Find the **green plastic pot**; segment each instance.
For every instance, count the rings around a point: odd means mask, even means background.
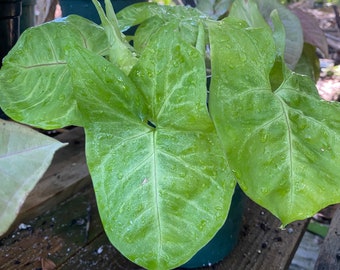
[[[62,16],[65,17],[72,14],[76,14],[91,20],[92,21],[98,24],[100,23],[99,15],[98,14],[91,0],[59,0],[62,12]],[[148,2],[145,0],[122,0],[118,1],[114,0],[111,0],[113,6],[116,13],[126,7],[132,4],[140,2]],[[100,0],[101,5],[104,6],[104,0]]]
[[[236,188],[232,200],[228,217],[225,223],[208,244],[206,245],[200,250],[186,263],[180,268],[186,269],[191,268],[195,268],[213,265],[223,260],[227,256],[228,256],[238,243],[241,228],[242,224],[242,219],[244,207],[245,199],[246,197],[238,185]]]

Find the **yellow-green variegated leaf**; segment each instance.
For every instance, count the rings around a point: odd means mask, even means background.
[[[209,105],[212,117],[224,146],[231,166],[241,187],[250,198],[269,210],[285,224],[311,216],[326,206],[340,201],[340,170],[338,165],[340,161],[340,103],[326,102],[319,97],[313,81],[309,78],[292,72],[283,66],[281,70],[281,75],[276,77],[282,79],[281,83],[272,83],[270,77],[276,56],[274,39],[269,31],[263,28],[236,27],[232,20],[228,19],[220,23],[211,23],[209,27],[211,47],[212,70],[213,72]],[[221,50],[221,44],[229,44],[230,50]],[[274,73],[280,72],[277,68]]]
[[[86,19],[73,14],[71,16],[54,21],[26,30],[20,38],[14,47],[4,59],[2,68],[0,74],[0,87],[1,91],[0,96],[2,110],[14,120],[47,129],[53,129],[68,125],[82,125],[82,120],[78,110],[76,98],[74,98],[73,87],[70,78],[70,71],[67,65],[67,53],[76,46],[80,46],[97,54],[102,55],[106,54],[108,46],[107,38],[103,28]]]
[[[111,242],[129,259],[148,269],[172,269],[184,263],[209,241],[225,221],[235,184],[234,180],[221,147],[216,131],[207,111],[204,60],[201,54],[193,47],[182,40],[175,24],[165,24],[156,39],[151,39],[128,78],[124,77],[119,86],[111,75],[118,73],[107,61],[85,51],[78,51],[70,63],[78,93],[91,95],[87,89],[96,89],[97,95],[94,103],[80,109],[89,121],[85,124],[87,160],[92,177],[100,213],[105,230]],[[86,68],[86,77],[81,75]]]

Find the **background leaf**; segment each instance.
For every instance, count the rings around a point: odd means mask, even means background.
[[[99,55],[105,55],[108,47],[107,37],[103,29],[90,21],[75,15],[66,18],[41,25],[41,26],[29,29],[24,33],[11,51],[4,59],[3,66],[0,73],[1,104],[1,108],[13,119],[46,129],[58,128],[62,126],[71,125],[82,125],[76,101],[73,97],[73,90],[66,58],[69,51],[78,46],[83,47]],[[64,122],[66,114],[68,121]]]
[[[276,9],[279,15],[280,19],[284,26],[286,34],[285,47],[285,53],[284,55],[286,64],[293,70],[302,52],[303,46],[303,34],[301,25],[299,20],[293,13],[280,3],[276,0],[236,0],[233,4],[230,16],[236,17],[244,20],[248,22],[250,26],[254,27],[263,26],[263,17],[269,25],[273,25],[270,16],[271,12]],[[258,13],[258,11],[263,15],[261,17]],[[258,9],[256,7],[257,4]]]
[[[136,3],[125,8],[117,13],[117,17],[121,31],[125,31],[131,27],[142,23],[155,16],[161,18],[166,21],[175,20],[179,21],[182,20],[190,20],[194,22],[193,18],[198,19],[201,15],[204,19],[206,16],[198,10],[189,7],[160,5],[155,3]]]
[[[320,49],[320,51],[324,54],[324,58],[328,58],[328,45],[327,40],[324,33],[320,27],[318,20],[312,15],[298,8],[294,8],[296,9],[291,9],[291,13],[292,11],[299,19],[301,23],[303,32],[304,40],[305,43],[308,43]]]
[[[210,93],[210,103],[211,113],[219,134],[223,141],[229,161],[241,187],[250,198],[273,213],[285,224],[309,217],[326,206],[340,201],[339,170],[336,165],[340,162],[338,153],[340,149],[340,122],[338,116],[340,112],[340,105],[321,100],[312,80],[305,76],[301,76],[286,69],[282,69],[282,83],[272,90],[269,81],[269,76],[275,57],[275,46],[270,32],[265,29],[235,29],[227,19],[222,25],[211,24],[209,29],[210,33],[212,65],[212,83]],[[219,47],[224,43],[229,43],[231,50],[223,50]],[[245,61],[241,63],[235,55],[243,55]],[[234,79],[242,74],[240,81]],[[263,41],[256,43],[257,38]],[[254,42],[260,47],[253,46]]]
[[[229,13],[229,17],[234,17],[246,21],[250,26],[255,27],[268,27],[268,25],[266,21],[261,14],[257,4],[255,0],[245,1],[241,0],[237,0],[233,2],[231,9]]]
[[[284,26],[286,34],[286,44],[284,57],[285,61],[289,68],[293,69],[298,61],[301,55],[303,47],[303,33],[301,25],[299,19],[289,10],[285,6],[281,4],[276,0],[254,0],[257,2],[259,9],[261,13],[271,26],[271,22],[270,15],[275,8],[278,12],[280,19]]]
[[[141,52],[147,44],[153,34],[157,33],[161,26],[167,22],[177,21],[182,36],[185,41],[195,46],[197,41],[198,24],[208,17],[198,10],[193,8],[180,6],[172,6],[158,5],[154,3],[140,3],[129,6],[119,12],[117,15],[121,29],[127,29],[132,26],[139,25],[133,38],[134,44],[134,48],[139,52]]]
[[[49,166],[56,150],[66,145],[56,140],[44,135],[29,128],[12,122],[6,121],[0,119],[0,177],[1,181],[0,198],[0,235],[6,232],[18,214],[21,207],[29,193],[34,187],[43,174]]]
[[[308,43],[304,43],[304,48],[301,56],[298,63],[297,64],[294,71],[300,74],[306,75],[313,79],[316,83],[319,78],[320,72],[320,62],[316,52],[316,48],[312,45]]]
[[[234,0],[196,0],[197,4],[196,7],[211,18],[216,20],[220,18],[222,16],[226,14],[231,4]]]

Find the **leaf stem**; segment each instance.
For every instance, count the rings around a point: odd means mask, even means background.
[[[137,60],[134,50],[125,39],[125,35],[120,32],[117,19],[112,5],[110,0],[105,0],[106,15],[98,0],[92,0],[92,1],[96,8],[102,23],[102,25],[108,37],[110,46],[109,60],[113,63],[117,65],[127,76]]]

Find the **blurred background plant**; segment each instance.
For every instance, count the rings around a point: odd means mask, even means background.
[[[319,6],[326,5],[339,4],[340,2],[339,0],[314,0],[312,1],[308,0],[281,0],[280,2],[283,4],[290,4],[300,2],[313,2],[313,5],[317,6],[318,4]]]
[[[339,100],[340,94],[340,77],[339,73],[340,65],[340,19],[339,12],[340,0],[276,0],[290,9],[299,19],[302,25],[304,40],[306,43],[313,44],[317,49],[317,56],[312,60],[318,62],[317,70],[311,70],[312,73],[316,73],[316,79],[320,76],[317,82],[317,86],[321,97],[327,100]],[[224,16],[233,0],[149,0],[151,1],[166,4],[196,5],[201,10],[210,16],[209,9],[214,12],[213,16],[218,17]],[[305,53],[316,55],[314,50],[310,50],[310,46],[305,48]],[[260,4],[267,0],[258,0]],[[305,63],[300,63],[299,66],[306,66]]]
[[[280,0],[281,4],[291,4],[299,2],[307,2],[311,3],[316,6],[331,5],[338,5],[340,4],[340,0]],[[176,0],[152,0],[150,1],[155,2],[163,4],[168,4],[166,5],[173,4],[186,4],[184,3],[188,1]],[[212,2],[208,0],[192,0],[193,3],[194,1],[197,5],[200,2]],[[218,2],[222,2],[225,0],[222,0]]]

